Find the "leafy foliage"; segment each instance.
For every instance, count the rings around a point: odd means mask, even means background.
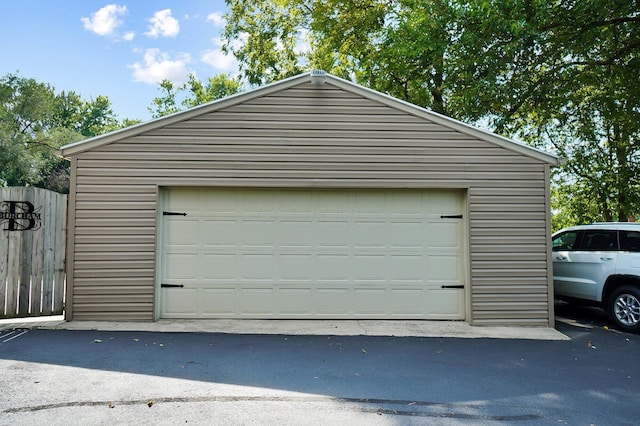
[[[588,222],[596,220],[625,221],[640,210],[639,184],[640,124],[640,19],[637,1],[593,1],[589,2],[563,2],[548,8],[544,21],[537,24],[538,32],[536,44],[539,54],[528,62],[529,66],[524,68],[522,80],[529,74],[528,81],[537,83],[535,96],[529,96],[533,102],[501,118],[506,130],[532,143],[545,143],[568,161],[555,172],[558,184],[567,192],[572,194],[571,201],[561,206],[575,218],[574,223]]]
[[[554,173],[554,212],[563,224],[604,220],[625,220],[640,210],[638,155],[640,151],[640,2],[636,0],[551,1],[491,0],[241,0],[230,2],[225,33],[225,48],[239,59],[244,78],[251,84],[261,84],[313,68],[318,68],[449,116],[472,123],[488,124],[496,132],[555,152],[566,160]],[[308,49],[299,48],[300,39],[308,41]]]
[[[118,122],[112,110],[108,98],[99,95],[95,100],[84,101],[74,92],[63,92],[56,94],[54,88],[47,84],[15,74],[9,74],[0,78],[0,165],[0,186],[38,186],[61,192],[68,192],[69,165],[67,161],[56,156],[55,152],[62,145],[119,128],[123,125]],[[122,124],[132,124],[130,120]]]
[[[250,85],[264,84],[298,74],[304,70],[304,54],[298,50],[300,41],[304,36],[309,20],[309,13],[315,5],[317,1],[293,0],[225,0],[229,11],[226,16],[227,22],[223,37],[230,41],[223,46],[223,51],[233,54],[239,60],[241,72]]]
[[[176,101],[176,96],[178,90],[170,80],[164,80],[159,83],[159,88],[162,92],[162,96],[154,98],[152,101],[152,106],[147,109],[151,112],[153,117],[156,118],[175,113],[179,111]]]
[[[191,74],[188,82],[181,86],[177,87],[169,80],[164,80],[158,85],[163,95],[152,100],[152,106],[148,108],[154,118],[160,117],[175,113],[182,109],[178,104],[178,98],[183,97],[181,104],[183,108],[189,108],[238,93],[241,89],[240,82],[223,74],[218,75],[210,78],[204,83],[197,79],[195,75]]]

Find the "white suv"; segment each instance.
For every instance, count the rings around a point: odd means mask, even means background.
[[[586,301],[597,304],[606,310],[621,329],[632,332],[640,332],[640,223],[595,223],[597,224],[577,226],[564,229],[554,234],[552,238],[554,287],[556,297],[560,299]]]

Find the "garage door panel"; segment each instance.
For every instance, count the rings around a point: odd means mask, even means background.
[[[345,196],[351,198],[346,200],[345,206],[348,206],[349,201],[352,205],[352,208],[344,211],[347,212],[352,211],[359,214],[377,214],[379,215],[385,212],[386,208],[386,203],[380,201],[386,197],[386,195],[373,193],[361,192],[359,193],[354,193],[350,196],[345,192]]]
[[[318,246],[329,247],[339,247],[348,248],[353,240],[351,240],[350,235],[349,223],[346,219],[342,220],[328,220],[318,219],[315,223],[314,229],[309,231],[309,221],[307,224],[307,230],[303,231],[302,235],[313,236]]]
[[[244,254],[241,259],[240,274],[240,279],[268,281],[274,281],[274,277],[276,276],[277,264],[274,254]]]
[[[212,237],[204,241],[204,245],[213,247],[217,246],[226,247],[236,247],[238,240],[238,226],[236,220],[212,219],[202,221],[202,228],[199,232]]]
[[[441,215],[460,215],[463,209],[462,192],[375,190],[285,190],[192,188],[164,190],[162,209],[185,212],[186,216],[164,216],[161,231],[161,282],[186,285],[184,289],[161,289],[160,316],[166,318],[376,318],[464,319],[464,290],[452,289],[445,293],[440,292],[442,284],[464,286],[463,220],[443,219]]]
[[[314,269],[316,277],[318,281],[339,281],[348,282],[352,275],[352,265],[348,254],[337,255],[327,254],[325,255],[321,254],[314,257],[315,268]]]
[[[199,208],[201,203],[200,199],[201,191],[197,188],[188,189],[184,188],[179,191],[176,191],[171,194],[171,198],[165,200],[164,205],[165,209],[172,211],[178,209],[185,209],[191,211],[197,211]]]
[[[354,248],[371,247],[384,247],[387,240],[387,227],[385,222],[375,221],[355,221],[351,227],[350,240]]]
[[[246,287],[238,290],[238,300],[242,302],[238,304],[238,311],[241,316],[249,316],[253,317],[260,316],[272,316],[274,309],[273,298],[274,288],[259,287]]]
[[[435,223],[428,223],[428,231],[430,246],[435,248],[446,247],[454,248],[458,249],[461,242],[459,226],[460,227],[459,223],[454,222],[450,223],[435,222]]]
[[[366,287],[356,287],[352,295],[352,315],[357,317],[378,318],[383,318],[387,316],[388,310],[388,306],[379,302],[380,300],[384,300],[387,293],[384,288]]]
[[[354,277],[355,281],[368,280],[372,280],[384,283],[387,281],[387,276],[388,266],[384,255],[354,255],[352,264],[351,265],[354,272]]]
[[[315,295],[316,299],[314,303],[314,308],[317,316],[323,318],[347,318],[349,315],[350,298],[348,296],[349,292],[346,287],[347,283],[346,281],[343,286],[319,286]]]
[[[411,281],[423,287],[424,284],[424,278],[426,274],[427,262],[424,256],[418,254],[416,255],[391,255],[389,264],[391,271],[391,275],[395,283]]]
[[[413,287],[411,288],[397,288],[390,292],[388,299],[390,307],[389,308],[393,316],[401,316],[406,315],[406,318],[424,318],[424,307],[429,305],[430,301],[428,297],[429,292],[420,288]]]
[[[241,213],[240,202],[239,198],[241,194],[234,190],[230,189],[220,189],[218,190],[221,195],[222,196],[216,197],[215,204],[215,209],[212,209],[210,203],[208,203],[209,197],[205,190],[204,193],[201,189],[197,189],[201,194],[202,199],[200,205],[203,205],[202,214],[204,215],[217,214],[230,216]]]
[[[443,289],[430,292],[430,297],[433,307],[431,315],[437,317],[444,319],[457,319],[455,313],[451,311],[450,306],[456,306],[461,310],[464,306],[464,301],[460,291],[453,289]]]
[[[270,219],[266,218],[262,220],[244,220],[241,224],[242,229],[238,230],[242,236],[241,243],[246,246],[273,247],[276,240],[277,242],[277,223]]]
[[[313,193],[308,191],[298,191],[286,194],[281,194],[278,200],[277,209],[280,212],[284,214],[302,214],[307,216],[314,211],[314,200]],[[271,197],[271,202],[273,201],[273,197]]]
[[[309,287],[295,287],[293,288],[281,288],[275,296],[279,299],[280,313],[283,317],[292,316],[290,317],[302,318],[310,316],[314,310],[312,291]]]
[[[426,212],[436,215],[456,215],[461,213],[459,197],[457,193],[453,192],[437,191],[429,192],[426,201]]]
[[[280,243],[282,247],[309,247],[309,235],[310,230],[308,225],[309,221],[300,221],[284,220],[280,222],[278,231]]]
[[[313,263],[313,256],[309,254],[303,254],[299,255],[295,254],[283,254],[279,256],[279,277],[283,280],[298,280],[307,281],[314,266]]]
[[[165,258],[165,263],[164,265],[166,281],[190,279],[197,279],[198,263],[198,254],[192,254],[169,253]]]
[[[201,255],[200,259],[206,267],[199,266],[199,268],[202,272],[202,278],[207,281],[214,280],[220,281],[221,280],[235,280],[237,268],[236,265],[236,255],[232,254],[226,254],[219,253],[215,254]]]
[[[458,256],[447,256],[440,255],[436,256],[430,256],[428,261],[429,267],[429,276],[430,280],[440,282],[445,281],[458,283],[461,279],[460,275],[461,271],[458,267],[460,260]]]
[[[196,314],[197,317],[208,317],[229,318],[235,316],[236,307],[237,303],[236,298],[236,289],[233,287],[220,287],[218,288],[206,288],[200,289],[198,296],[198,308]]]
[[[199,229],[199,222],[195,220],[165,219],[170,223],[166,237],[166,243],[168,247],[177,246],[195,246],[197,241],[199,240],[198,235],[201,231]]]
[[[408,215],[422,215],[429,212],[425,207],[428,203],[428,195],[424,193],[417,197],[415,193],[405,192],[390,192],[386,194],[389,201],[389,205],[392,206],[392,210],[395,214]]]
[[[323,197],[330,192],[317,192],[311,193],[313,200],[311,204],[313,213],[322,215],[325,214],[341,214],[346,215],[350,208],[353,198],[349,193],[344,191],[342,192],[333,192],[331,197]],[[286,196],[293,194],[293,192],[285,195]]]
[[[186,318],[197,317],[197,309],[193,310],[198,304],[198,289],[178,288],[165,288],[163,290],[164,296],[162,300],[162,308],[169,316]]]
[[[397,221],[391,223],[389,227],[389,232],[393,237],[391,240],[391,246],[395,248],[411,248],[418,249],[424,247],[426,228],[425,224],[421,222],[401,222]]]

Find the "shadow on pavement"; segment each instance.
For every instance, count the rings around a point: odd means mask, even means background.
[[[573,338],[568,341],[542,341],[518,339],[332,336],[244,335],[212,333],[170,333],[114,331],[24,330],[15,337],[0,338],[0,366],[13,374],[18,369],[47,366],[63,366],[65,375],[91,376],[102,375],[104,379],[91,378],[106,388],[114,373],[127,373],[124,380],[153,381],[160,379],[181,379],[193,384],[228,385],[318,395],[352,401],[359,400],[390,404],[399,403],[424,407],[435,404],[451,404],[450,410],[474,412],[474,419],[524,420],[558,415],[569,410],[578,418],[584,409],[595,413],[595,419],[626,420],[630,412],[640,415],[640,365],[637,361],[640,350],[640,337],[605,329],[601,317],[591,319],[592,311],[558,306],[558,329]],[[64,377],[66,381],[73,383],[74,377]],[[89,390],[95,386],[82,383]]]

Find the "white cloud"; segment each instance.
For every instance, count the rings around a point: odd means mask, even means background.
[[[215,12],[208,15],[206,21],[209,22],[213,22],[213,23],[215,27],[223,27],[226,25],[226,21],[222,14],[217,12]]]
[[[136,34],[132,31],[128,32],[126,32],[122,37],[123,39],[127,41],[131,41],[134,39],[135,35]]]
[[[96,12],[91,14],[91,18],[84,17],[80,19],[84,24],[84,28],[99,35],[104,36],[113,34],[116,28],[122,24],[122,21],[118,19],[118,17],[126,14],[127,10],[126,6],[119,6],[115,4],[111,4],[101,8]]]
[[[219,50],[209,50],[204,53],[201,58],[202,62],[210,66],[214,69],[219,71],[228,73],[228,72],[237,70],[237,62],[235,58],[231,55],[226,55]]]
[[[149,26],[149,31],[144,34],[153,38],[157,38],[161,36],[166,37],[176,37],[180,30],[180,26],[178,20],[171,16],[171,8],[155,12],[153,17],[148,20],[153,24]]]
[[[237,71],[238,65],[236,58],[231,54],[226,54],[221,50],[222,42],[221,38],[214,38],[211,40],[216,49],[206,51],[201,57],[201,61],[216,70],[220,72],[228,73]]]
[[[135,82],[143,82],[149,84],[156,84],[166,79],[178,84],[186,83],[188,80],[189,71],[187,66],[191,59],[189,54],[180,54],[177,58],[172,58],[166,53],[154,48],[155,49],[147,49],[144,54],[143,63],[138,62],[128,66],[133,70],[133,77]]]

